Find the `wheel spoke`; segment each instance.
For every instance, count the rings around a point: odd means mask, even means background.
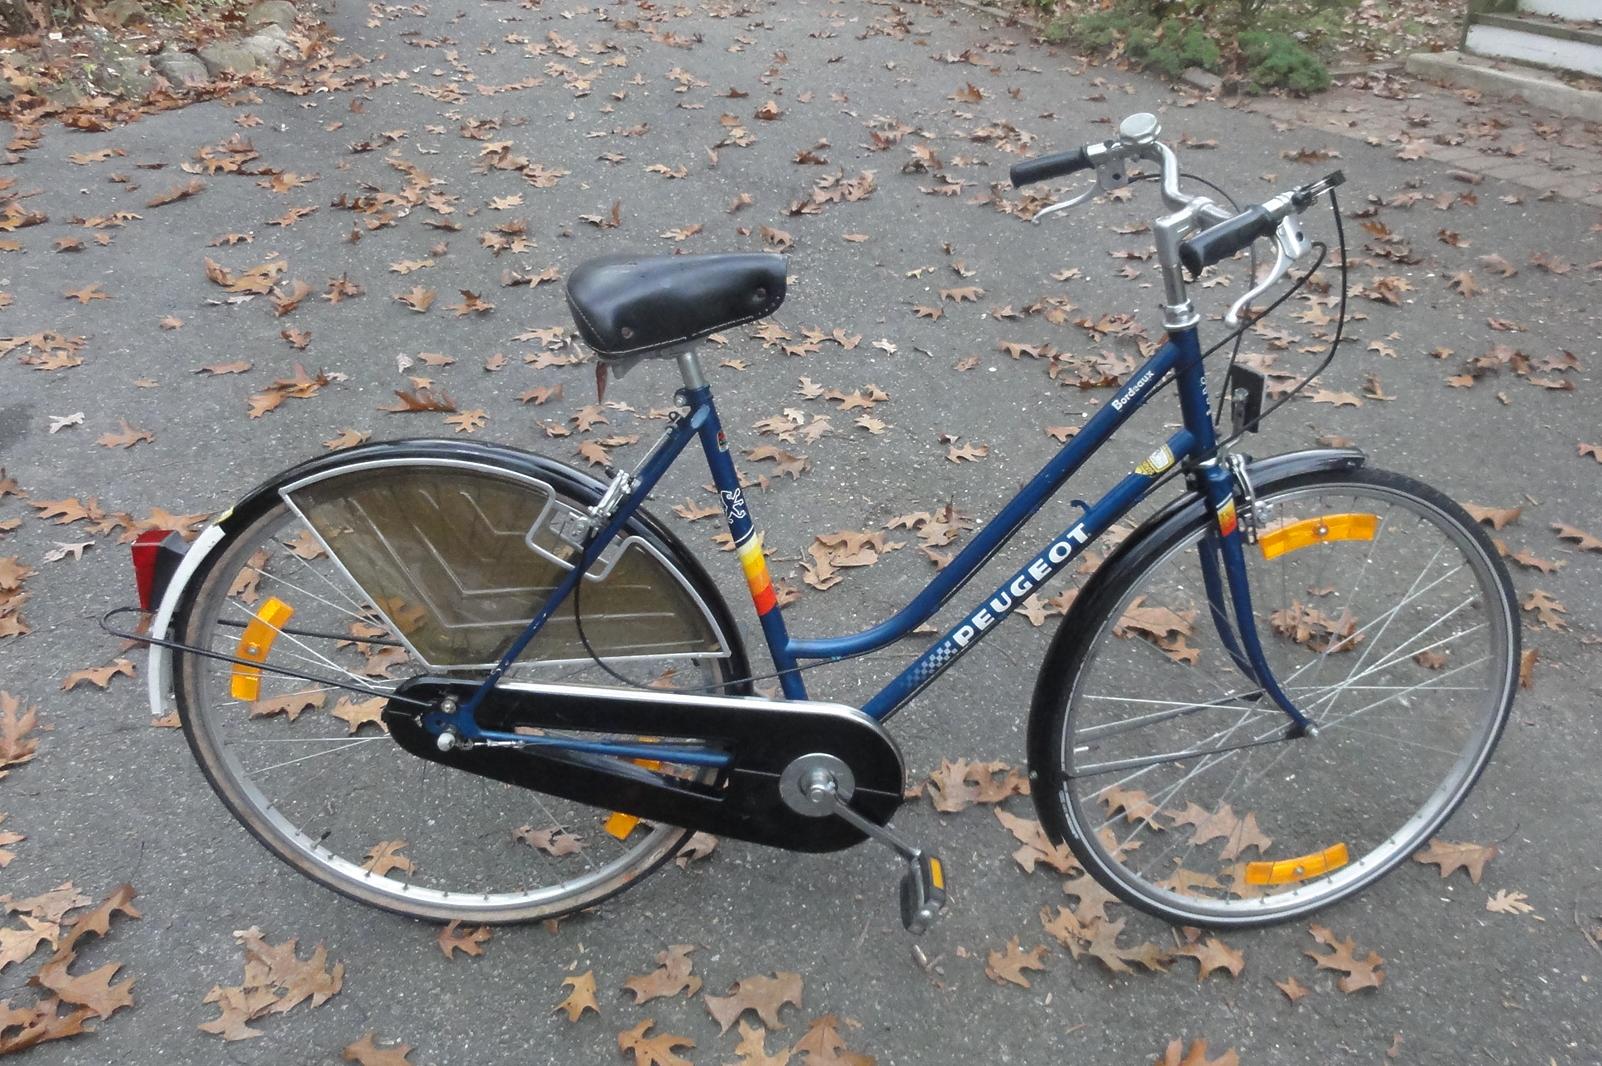
[[[1305,912],[1356,890],[1402,860],[1452,811],[1497,731],[1490,725],[1508,706],[1507,666],[1516,632],[1495,561],[1478,533],[1401,478],[1361,471],[1263,495],[1288,522],[1347,512],[1380,516],[1367,538],[1331,538],[1279,551],[1274,560],[1248,560],[1254,611],[1265,630],[1277,612],[1309,611],[1307,629],[1281,629],[1287,639],[1264,645],[1279,684],[1316,728],[1303,738],[1250,679],[1222,683],[1202,669],[1160,668],[1111,632],[1134,602],[1185,610],[1196,586],[1194,551],[1204,549],[1202,521],[1113,579],[1119,583],[1096,618],[1077,620],[1095,633],[1078,660],[1050,664],[1073,678],[1057,770],[1077,852],[1089,872],[1178,922],[1246,925]],[[1347,858],[1316,874],[1279,880],[1245,872],[1250,861],[1322,856],[1339,843]],[[1230,661],[1216,629],[1185,629],[1201,667]]]

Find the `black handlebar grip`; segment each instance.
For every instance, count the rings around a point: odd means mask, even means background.
[[[1278,223],[1262,206],[1257,205],[1182,242],[1180,246],[1180,261],[1191,275],[1199,275],[1205,268],[1232,256],[1258,239],[1272,234]]]
[[[1010,169],[1011,183],[1015,188],[1044,180],[1065,176],[1092,166],[1085,146],[1073,150],[1039,157],[1014,164]]]

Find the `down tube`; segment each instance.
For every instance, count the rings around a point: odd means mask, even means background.
[[[888,718],[999,624],[1029,592],[1038,589],[1079,555],[1080,549],[1097,538],[1146,494],[1155,476],[1136,471],[1123,478],[1076,522],[997,588],[995,592],[862,707],[864,712],[877,720]],[[1197,441],[1189,431],[1181,429],[1170,438],[1167,445],[1176,463],[1194,455]]]

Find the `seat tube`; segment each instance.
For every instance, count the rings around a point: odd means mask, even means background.
[[[719,498],[736,554],[740,562],[785,698],[799,700],[808,697],[790,649],[790,639],[766,563],[762,535],[755,528],[711,394],[693,355],[679,357],[685,380],[684,398],[700,418],[698,433]]]

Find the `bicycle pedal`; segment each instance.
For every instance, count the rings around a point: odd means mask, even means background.
[[[944,913],[948,904],[948,896],[943,865],[939,857],[926,853],[921,853],[910,861],[900,884],[900,901],[902,922],[905,928],[914,935],[923,935]]]

